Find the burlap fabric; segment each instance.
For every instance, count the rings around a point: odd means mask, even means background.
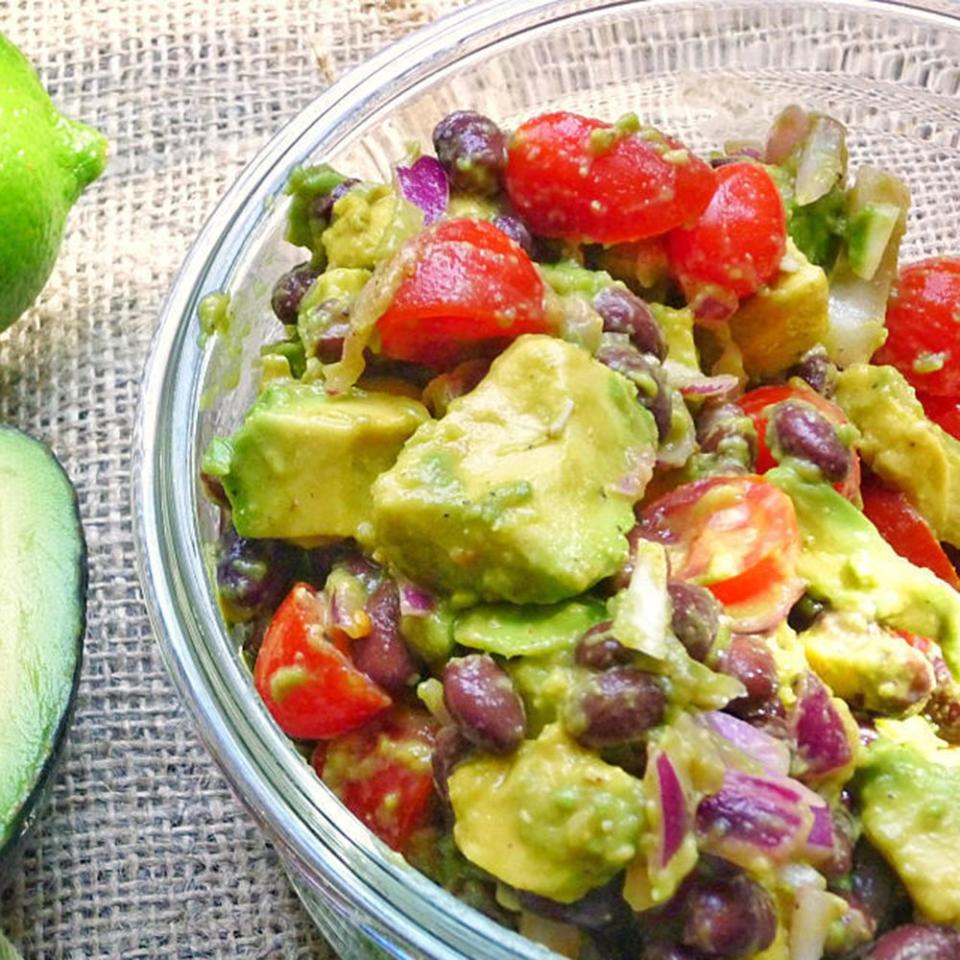
[[[230,181],[273,132],[340,74],[401,34],[459,5],[445,0],[0,0],[0,28],[31,57],[62,109],[103,129],[113,146],[109,170],[75,208],[56,273],[37,307],[0,341],[0,421],[17,424],[51,443],[78,487],[90,554],[89,627],[75,722],[44,819],[0,893],[0,924],[26,958],[327,958],[332,956],[294,896],[269,845],[234,797],[198,740],[162,666],[137,586],[130,508],[131,445],[143,363],[160,303],[192,239]]]

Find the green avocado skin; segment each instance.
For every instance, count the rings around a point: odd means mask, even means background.
[[[13,428],[0,426],[0,621],[5,625],[0,634],[0,859],[7,853],[32,822],[66,729],[79,678],[85,622],[87,579],[86,547],[73,486],[57,460],[44,444]]]

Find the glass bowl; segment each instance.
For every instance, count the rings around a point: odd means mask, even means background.
[[[852,162],[870,161],[895,169],[913,188],[914,206],[903,255],[907,260],[960,247],[960,25],[955,4],[940,2],[709,0],[489,0],[446,18],[389,48],[334,85],[270,141],[234,184],[201,232],[166,300],[147,368],[138,436],[136,507],[142,586],[168,667],[209,748],[240,795],[278,848],[298,890],[324,934],[342,955],[501,960],[554,956],[546,950],[504,929],[442,892],[389,851],[340,805],[265,712],[220,618],[203,546],[215,537],[215,513],[203,500],[197,481],[199,459],[211,435],[232,430],[254,393],[253,362],[260,344],[277,332],[268,304],[272,280],[303,256],[281,241],[287,201],[281,194],[290,167],[307,160],[326,160],[349,175],[384,179],[411,139],[428,144],[433,123],[453,108],[475,108],[509,125],[535,113],[560,107],[612,119],[630,109],[701,149],[734,138],[760,136],[775,113],[793,101],[831,113],[849,125]],[[211,291],[230,291],[236,321],[246,333],[243,343],[199,342],[198,302]]]

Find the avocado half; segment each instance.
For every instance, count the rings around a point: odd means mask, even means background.
[[[87,580],[86,547],[74,488],[54,454],[42,443],[16,429],[0,426],[0,867],[35,818],[68,725],[79,680],[85,624]]]

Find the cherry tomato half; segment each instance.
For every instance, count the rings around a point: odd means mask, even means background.
[[[327,613],[325,601],[306,583],[296,583],[276,612],[266,631],[254,668],[254,684],[269,711],[284,732],[293,738],[316,739],[337,736],[362,725],[391,704],[390,697],[352,664],[344,650],[330,641],[326,634]]]
[[[394,850],[403,851],[414,831],[426,823],[430,814],[434,792],[431,759],[437,724],[426,712],[400,707],[383,714],[359,730],[318,745],[311,760],[318,775],[357,817]]]
[[[378,321],[382,354],[395,359],[413,361],[440,368],[451,364],[485,341],[509,340],[525,333],[543,333],[547,328],[543,298],[543,282],[529,257],[515,241],[489,222],[469,219],[444,220],[426,229],[411,241],[416,247],[416,262],[412,274],[401,282],[390,305]]]
[[[864,513],[894,550],[914,564],[927,568],[955,588],[960,589],[960,580],[955,569],[927,523],[911,504],[903,492],[887,485],[874,475],[867,475],[861,486]]]
[[[675,230],[668,238],[668,249],[673,270],[690,302],[696,307],[699,299],[722,297],[743,298],[755,292],[776,275],[785,251],[786,235],[785,211],[781,197],[771,177],[761,166],[751,163],[732,163],[717,170],[718,187],[705,211],[691,228]]]
[[[678,226],[694,222],[707,205],[716,187],[716,175],[709,165],[693,155],[678,141],[652,130],[618,131],[601,121],[567,112],[540,115],[524,123],[513,135],[508,152],[506,187],[511,203],[535,233],[545,236],[608,244],[638,240],[663,234]]]
[[[889,337],[876,354],[873,363],[894,365],[919,392],[940,397],[960,397],[960,258],[933,258],[902,267],[896,288],[887,305],[886,322]]]
[[[665,544],[670,563],[672,577],[705,585],[727,608],[750,604],[767,595],[778,597],[785,585],[794,582],[800,541],[794,506],[787,495],[761,477],[747,475],[710,478],[681,486],[648,506],[641,514],[640,522],[644,535]]]
[[[744,394],[738,402],[745,414],[751,418],[757,435],[758,445],[756,472],[762,474],[777,465],[765,440],[768,421],[765,410],[786,400],[800,400],[809,404],[836,426],[847,425],[849,421],[841,408],[813,390],[789,385],[772,385],[757,388]],[[860,483],[861,468],[859,456],[854,452],[852,467],[845,481],[835,485],[835,489],[850,500],[856,502]]]

